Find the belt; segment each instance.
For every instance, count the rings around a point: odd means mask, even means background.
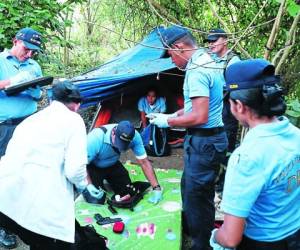
[[[224,132],[224,127],[216,127],[212,128],[188,128],[187,131],[187,135],[202,136],[211,136]]]
[[[25,116],[25,117],[18,118],[14,118],[3,121],[0,121],[0,124],[3,125],[17,125],[23,121],[24,119],[28,117],[29,116]]]

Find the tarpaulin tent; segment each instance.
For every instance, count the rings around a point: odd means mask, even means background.
[[[113,98],[125,92],[133,90],[137,88],[137,84],[134,80],[139,78],[157,74],[160,72],[165,72],[174,69],[175,67],[170,58],[161,58],[161,56],[164,52],[162,43],[160,40],[160,33],[163,28],[161,27],[157,27],[139,43],[134,47],[127,50],[112,59],[106,63],[92,70],[72,79],[73,82],[78,85],[83,96],[84,100],[83,106],[87,107]],[[138,87],[142,87],[140,82]]]

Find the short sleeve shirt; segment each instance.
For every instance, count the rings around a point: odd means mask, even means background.
[[[141,97],[138,103],[138,110],[141,112],[145,112],[146,114],[155,113],[165,113],[166,111],[166,107],[165,98],[161,97],[157,97],[157,98],[152,106],[148,102],[146,97]]]
[[[102,126],[108,130],[105,132],[100,128],[96,128],[91,131],[88,135],[88,159],[89,163],[93,163],[96,166],[100,168],[104,168],[113,166],[120,158],[120,152],[113,148],[111,140],[111,133],[113,128],[117,126],[117,124],[107,124],[109,125]],[[131,149],[135,155],[137,159],[143,159],[147,157],[146,151],[143,145],[142,139],[138,131],[135,131],[135,135],[128,148]]]
[[[187,70],[185,78],[183,87],[184,99],[184,112],[186,113],[191,112],[192,108],[192,98],[199,97],[209,97],[209,102],[208,119],[207,123],[199,125],[196,127],[206,128],[219,127],[223,126],[222,117],[222,112],[223,104],[222,100],[223,96],[223,85],[224,81],[223,74],[224,73],[220,74],[218,69],[220,68],[215,62],[209,54],[203,50],[199,50],[193,54],[187,65]]]
[[[24,117],[33,113],[37,110],[37,103],[30,94],[30,90],[24,91],[17,95],[11,96],[7,96],[3,90],[0,90],[0,121],[4,121],[8,119]],[[9,51],[6,50],[0,53],[0,80],[4,80],[8,79],[22,71],[28,71],[35,75],[35,77],[41,77],[42,73],[41,69],[39,65],[35,60],[29,59],[23,62],[19,62],[14,56],[10,55]]]
[[[299,207],[300,195],[299,175],[300,169],[300,130],[289,123],[288,118],[280,117],[280,121],[271,123],[258,125],[250,130],[245,137],[240,147],[235,150],[230,158],[226,174],[223,198],[221,206],[225,213],[240,217],[246,218],[246,226],[244,234],[249,238],[260,241],[276,241],[284,238],[296,232],[300,227],[300,211]]]

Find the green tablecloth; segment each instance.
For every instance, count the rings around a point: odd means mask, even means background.
[[[93,224],[97,232],[107,237],[108,241],[107,247],[111,250],[131,250],[136,249],[141,250],[156,249],[154,250],[165,249],[177,250],[181,248],[181,205],[180,182],[182,171],[171,169],[155,169],[156,174],[163,189],[163,199],[159,204],[155,205],[148,202],[149,192],[144,196],[143,200],[139,202],[133,211],[126,209],[115,209],[119,212],[115,216],[109,211],[107,205],[95,205],[89,204],[79,199],[76,203],[76,217],[81,225]],[[93,217],[95,213],[99,213],[104,217],[121,217],[125,225],[125,231],[121,234],[117,234],[112,231],[112,224],[101,226],[98,225]],[[124,165],[128,168],[132,181],[141,181],[145,180],[141,167],[131,164]]]

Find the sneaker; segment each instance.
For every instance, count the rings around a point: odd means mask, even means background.
[[[15,248],[17,244],[16,240],[16,236],[15,235],[8,232],[5,229],[0,227],[0,246],[5,248],[7,249],[11,249]]]

